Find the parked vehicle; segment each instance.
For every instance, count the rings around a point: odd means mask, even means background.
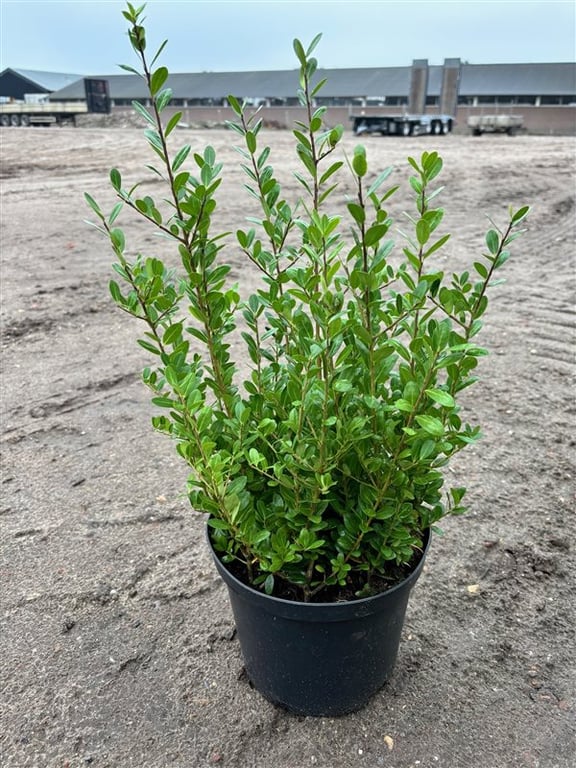
[[[110,110],[110,103],[108,81],[103,79],[92,79],[86,78],[84,81],[85,85],[86,101],[76,102],[47,102],[43,103],[20,101],[0,103],[0,126],[5,127],[25,127],[33,125],[58,125],[68,122],[74,124],[77,114],[98,113],[108,114]]]
[[[515,115],[475,115],[468,117],[467,124],[470,128],[473,135],[480,136],[484,133],[505,133],[511,136],[515,135],[519,132],[524,131],[523,117]]]
[[[394,135],[407,136],[425,134],[444,135],[451,132],[455,121],[453,117],[448,115],[436,115],[415,114],[411,115],[350,115],[353,123],[353,132],[357,135],[376,133],[383,135]]]

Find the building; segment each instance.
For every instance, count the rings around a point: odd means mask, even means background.
[[[46,100],[53,93],[65,87],[78,81],[83,76],[76,74],[68,74],[6,68],[0,74],[0,101],[36,101]]]
[[[528,132],[550,134],[576,134],[576,63],[500,64],[478,65],[461,63],[460,59],[446,59],[443,65],[429,65],[426,60],[416,60],[408,67],[319,69],[315,77],[328,79],[317,100],[318,106],[329,106],[328,119],[330,123],[346,122],[351,114],[360,111],[369,114],[384,111],[394,113],[427,111],[454,115],[460,130],[466,130],[467,116],[473,114],[522,114]],[[176,73],[170,75],[167,85],[173,92],[171,107],[184,112],[183,120],[191,124],[221,122],[231,117],[226,97],[231,94],[255,107],[262,106],[262,117],[273,125],[288,126],[300,118],[297,91],[299,86],[298,70],[275,71]],[[140,77],[128,74],[104,76],[108,80],[113,111],[130,111],[133,99],[147,104],[146,85]],[[78,101],[84,99],[84,84],[77,76],[70,75],[71,81],[51,92],[50,99],[60,101]],[[0,97],[6,96],[5,73],[27,73],[23,70],[5,70],[0,76]]]

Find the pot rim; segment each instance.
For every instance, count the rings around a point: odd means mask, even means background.
[[[357,615],[367,615],[379,609],[378,604],[390,598],[394,599],[399,592],[406,589],[410,590],[421,574],[431,544],[432,536],[430,529],[424,530],[424,538],[421,556],[417,564],[407,577],[389,589],[368,597],[336,602],[306,602],[278,597],[267,594],[241,581],[231,573],[215,551],[210,538],[210,528],[206,525],[206,538],[217,569],[227,586],[241,597],[246,600],[259,602],[263,608],[272,611],[288,614],[294,611],[313,613],[317,618],[320,613],[324,615],[326,620],[337,620],[349,617],[351,613]]]

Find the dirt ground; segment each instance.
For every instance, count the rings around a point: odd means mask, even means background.
[[[454,233],[445,258],[447,270],[480,253],[488,215],[503,224],[509,205],[533,204],[527,232],[506,268],[507,285],[495,288],[482,339],[493,353],[482,361],[482,380],[466,398],[468,419],[482,424],[486,439],[455,462],[450,479],[469,488],[469,515],[444,522],[445,536],[434,540],[424,573],[412,594],[395,676],[362,712],[338,719],[293,717],[266,703],[246,681],[227,596],[206,551],[203,517],[190,509],[185,494],[185,470],[168,439],[151,431],[149,396],[139,377],[148,357],[135,341],[139,328],[113,305],[107,290],[112,258],[105,240],[82,221],[91,216],[82,199],[86,190],[109,209],[114,201],[106,177],[113,165],[134,182],[151,157],[139,129],[3,129],[2,134],[2,506],[1,747],[4,768],[308,768],[572,768],[575,763],[574,593],[575,321],[575,139],[568,137],[473,137],[365,138],[372,175],[393,163],[397,179],[406,179],[406,156],[436,147],[444,155],[446,230]],[[235,230],[253,210],[236,169],[220,191],[220,216],[224,229]],[[231,132],[179,131],[175,139],[199,149],[211,142],[227,167],[239,164]],[[290,133],[268,132],[278,176],[294,190]],[[121,219],[133,248],[167,255],[170,249],[126,213]],[[234,256],[243,291],[256,280],[250,266]],[[407,184],[391,207],[399,223],[410,194]],[[349,150],[359,141],[348,133],[344,143]]]

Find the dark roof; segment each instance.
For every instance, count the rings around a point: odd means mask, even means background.
[[[45,72],[32,70],[8,68],[0,72],[0,81],[3,76],[10,74],[17,76],[23,81],[23,85],[30,88],[29,93],[51,93],[60,89],[82,78],[82,75],[66,73]]]
[[[460,93],[467,96],[494,95],[570,95],[576,93],[576,63],[542,63],[540,64],[513,64],[463,65],[461,70]]]
[[[166,85],[172,89],[174,98],[190,99],[199,98],[221,99],[231,94],[241,97],[265,98],[269,97],[286,98],[295,96],[299,86],[299,74],[297,70],[279,71],[213,73],[171,74]],[[400,95],[408,92],[411,68],[404,67],[388,68],[317,70],[315,82],[326,77],[327,82],[321,93],[326,97],[338,97]],[[148,94],[145,82],[133,75],[104,76],[109,82],[111,99],[133,99],[146,98]],[[62,89],[53,95],[53,99],[74,99],[83,97],[83,83],[76,83]]]
[[[498,64],[484,65],[462,64],[459,93],[466,96],[509,94],[552,95],[568,95],[576,93],[576,63],[552,63],[548,64]],[[166,85],[173,90],[174,99],[208,98],[219,99],[231,94],[244,98],[294,97],[299,86],[297,70],[274,71],[183,73],[171,74]],[[407,95],[410,89],[411,67],[389,67],[385,68],[319,69],[316,78],[328,78],[322,93],[324,97],[370,97]],[[109,80],[111,99],[142,99],[148,96],[145,82],[135,75],[122,74],[98,77]],[[84,87],[80,80],[52,94],[55,100],[84,99]],[[429,66],[428,79],[428,95],[437,96],[441,93],[443,66]]]

